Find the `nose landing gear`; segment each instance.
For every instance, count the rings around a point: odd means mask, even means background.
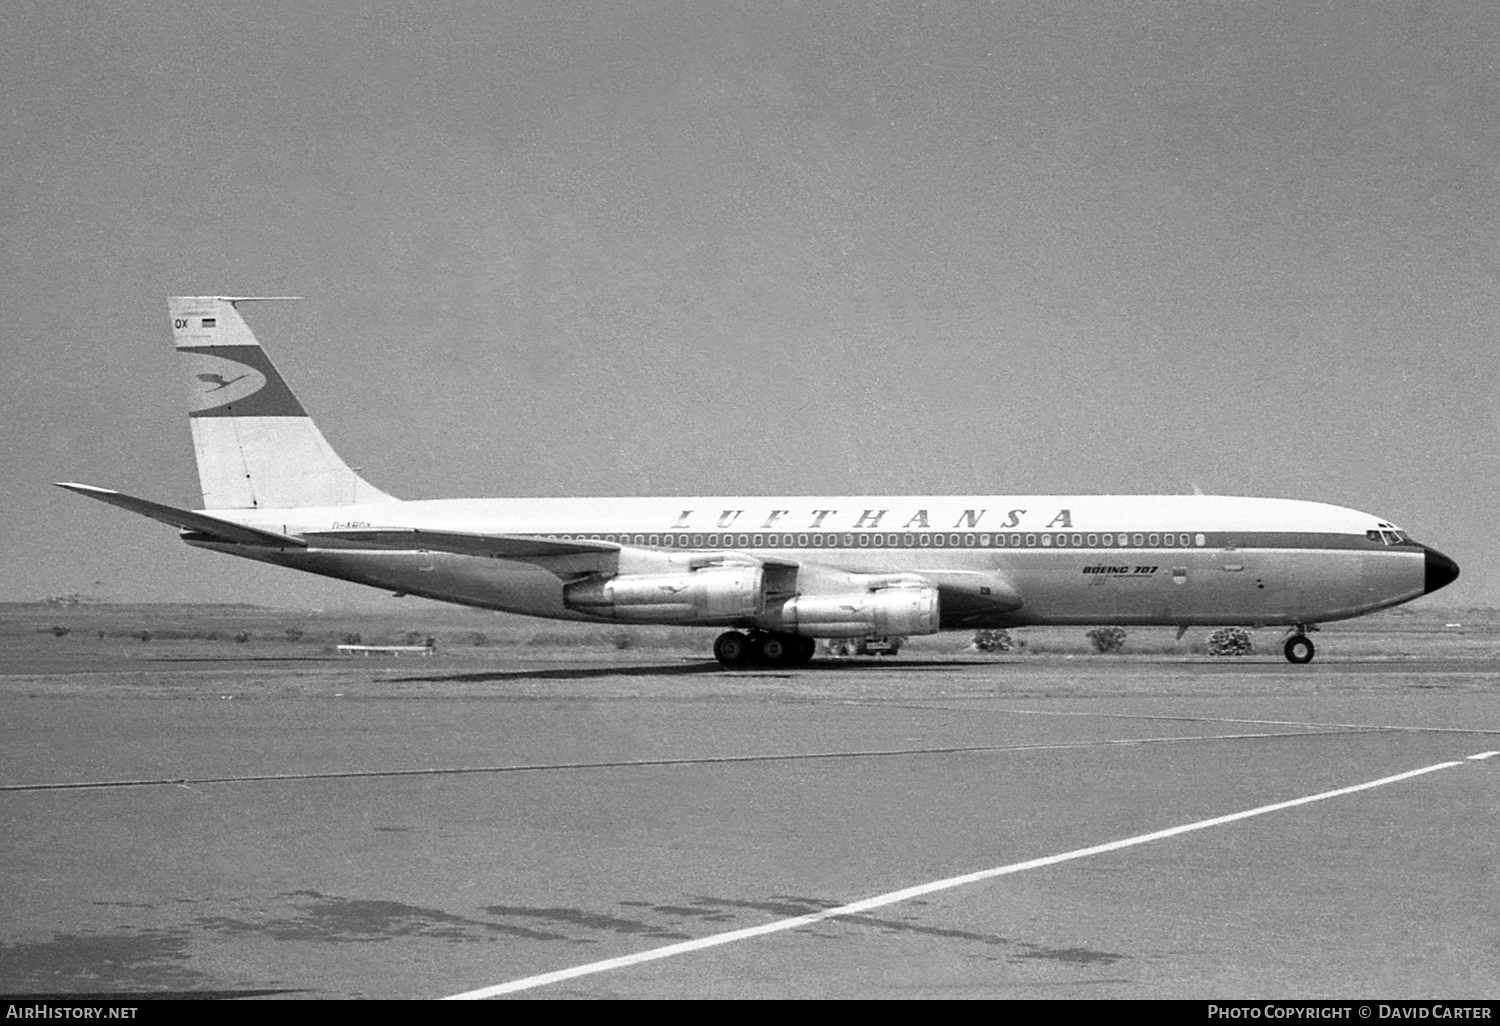
[[[1314,657],[1316,649],[1311,639],[1306,636],[1306,632],[1317,628],[1298,624],[1293,629],[1293,633],[1284,644],[1284,653],[1287,660],[1294,664],[1302,664],[1309,663]]]

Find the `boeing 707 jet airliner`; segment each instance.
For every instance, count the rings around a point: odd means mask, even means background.
[[[336,454],[260,347],[237,307],[249,299],[212,296],[169,299],[174,342],[186,376],[203,509],[192,512],[82,483],[59,486],[176,526],[187,544],[411,595],[541,617],[600,622],[718,627],[713,654],[724,666],[797,665],[812,659],[817,638],[866,638],[1039,625],[1289,626],[1285,657],[1296,664],[1313,659],[1312,627],[1403,603],[1451,583],[1460,573],[1454,561],[1377,516],[1316,502],[1217,496],[885,496],[537,498],[398,500],[368,483]]]

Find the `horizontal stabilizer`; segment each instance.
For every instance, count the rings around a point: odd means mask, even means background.
[[[390,549],[448,552],[454,554],[520,560],[534,560],[555,557],[616,552],[622,547],[618,543],[581,539],[564,541],[521,535],[499,535],[403,528],[373,528],[308,533],[304,537],[312,544],[334,542]]]
[[[107,489],[76,483],[58,482],[59,487],[123,508],[184,530],[210,535],[225,541],[249,545],[305,548],[307,543],[299,538],[244,526],[214,517],[153,502]]]

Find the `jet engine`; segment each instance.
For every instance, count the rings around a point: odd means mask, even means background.
[[[664,574],[633,574],[606,578],[592,577],[564,586],[564,603],[567,608],[594,616],[639,623],[670,623],[735,624],[754,617],[763,606],[763,571],[759,566],[731,566],[707,568]]]
[[[780,624],[774,629],[810,637],[906,636],[936,633],[939,629],[939,597],[937,588],[929,586],[908,586],[830,595],[803,595],[787,600],[780,609]]]

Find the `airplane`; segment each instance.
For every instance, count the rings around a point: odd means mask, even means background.
[[[58,486],[174,526],[188,545],[416,596],[530,616],[606,623],[717,627],[713,656],[726,668],[803,665],[815,656],[817,639],[867,639],[1037,625],[1178,626],[1288,626],[1284,657],[1296,664],[1313,660],[1315,625],[1398,605],[1448,585],[1460,575],[1456,562],[1379,516],[1312,501],[1206,495],[1058,496],[973,495],[596,497],[399,500],[368,483],[335,452],[266,355],[240,312],[240,304],[273,297],[170,297],[173,340],[189,385],[191,430],[204,505],[196,512],[73,481]]]

